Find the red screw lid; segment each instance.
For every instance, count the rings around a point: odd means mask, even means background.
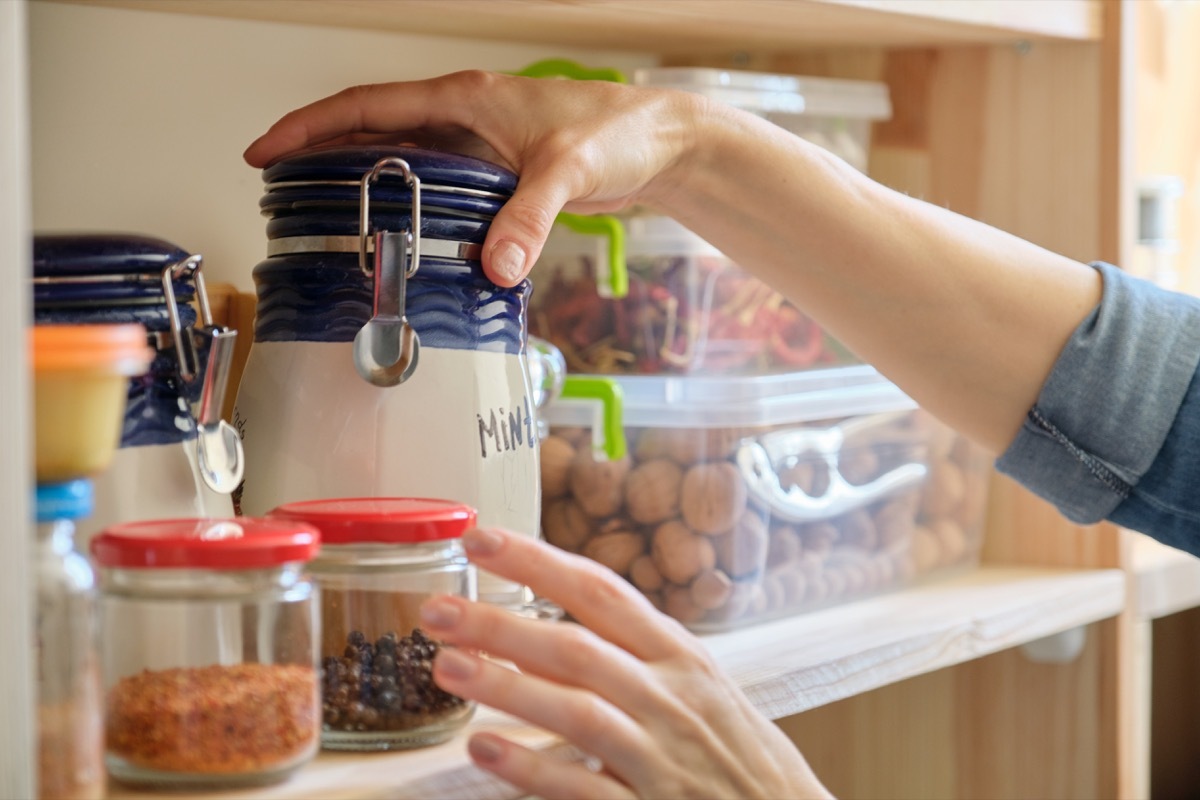
[[[320,531],[322,541],[331,544],[369,543],[415,543],[458,538],[476,523],[477,514],[475,508],[453,501],[425,498],[341,498],[294,502],[282,505],[269,512],[268,517],[286,519],[310,524]]]
[[[93,538],[90,549],[98,564],[105,567],[242,569],[267,568],[293,562],[306,562],[315,557],[321,537],[315,528],[295,521],[246,517],[225,519],[178,519],[135,522],[110,526]]]

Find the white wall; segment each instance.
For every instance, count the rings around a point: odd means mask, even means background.
[[[651,56],[321,28],[37,2],[30,4],[30,67],[32,84],[33,222],[36,230],[113,230],[156,235],[205,256],[206,275],[252,289],[250,270],[265,254],[265,220],[259,216],[260,175],[241,161],[242,150],[284,112],[353,84],[425,77],[465,68],[515,70],[536,59],[557,56],[626,69],[653,64]]]

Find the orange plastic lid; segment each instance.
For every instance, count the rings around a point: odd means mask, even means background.
[[[148,369],[154,354],[153,349],[148,346],[146,329],[141,324],[116,324],[112,325],[34,325],[31,329],[30,342],[32,366],[36,372],[57,371],[97,372],[132,376],[144,374]]]

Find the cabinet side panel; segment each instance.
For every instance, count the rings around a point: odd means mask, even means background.
[[[0,561],[0,640],[9,644],[10,651],[0,662],[0,708],[4,709],[0,726],[0,798],[33,797],[34,750],[32,732],[33,643],[29,557],[30,540],[29,509],[30,459],[28,429],[30,410],[26,357],[28,246],[28,173],[26,37],[25,3],[0,2],[0,284],[7,288],[0,293],[0,421],[0,545],[5,555]]]

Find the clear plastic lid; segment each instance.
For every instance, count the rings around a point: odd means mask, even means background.
[[[888,88],[885,83],[857,80],[795,76],[711,68],[665,67],[637,69],[632,75],[632,84],[692,91],[745,110],[761,114],[787,113],[831,117],[851,117],[872,120],[888,119],[892,112]]]
[[[769,426],[820,421],[828,419],[915,409],[918,404],[870,366],[857,365],[825,370],[748,377],[708,376],[606,376],[618,384],[624,396],[624,428],[705,428]],[[596,408],[589,403],[557,400],[544,410],[543,417],[551,426],[592,426]]]

